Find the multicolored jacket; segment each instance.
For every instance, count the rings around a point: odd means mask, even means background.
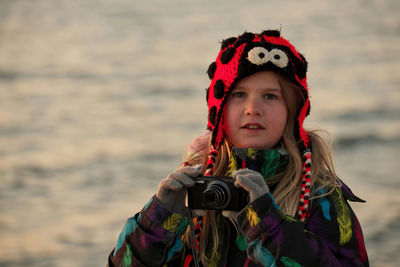
[[[309,217],[305,223],[283,214],[281,210],[276,204],[271,194],[267,194],[251,203],[237,215],[236,224],[240,232],[239,236],[231,221],[223,216],[218,225],[218,229],[224,239],[221,248],[211,258],[211,266],[362,266],[369,266],[368,258],[364,243],[361,227],[348,201],[364,202],[353,194],[346,185],[342,184],[341,188],[336,188],[328,195],[312,200]],[[193,256],[190,249],[185,246],[182,237],[189,223],[189,219],[179,214],[170,212],[161,205],[154,196],[143,209],[133,217],[128,219],[115,248],[111,253],[108,260],[109,267],[138,266],[194,266]],[[325,189],[318,192],[321,196],[329,191]],[[241,237],[245,237],[245,242],[240,242]]]

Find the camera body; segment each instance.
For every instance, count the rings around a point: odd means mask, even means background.
[[[234,185],[234,179],[230,177],[201,176],[195,178],[195,186],[188,188],[188,207],[191,209],[201,209],[224,210],[241,211],[249,202],[249,195],[247,191],[242,188],[239,188]]]

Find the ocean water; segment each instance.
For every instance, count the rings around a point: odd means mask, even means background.
[[[209,82],[205,71],[215,57],[222,39],[248,31],[281,28],[284,36],[293,42],[309,61],[309,80],[312,110],[306,124],[308,128],[328,130],[334,142],[334,157],[339,176],[367,203],[352,205],[362,225],[371,266],[399,266],[400,236],[400,176],[398,171],[400,154],[400,45],[400,2],[395,0],[312,1],[189,1],[65,0],[0,0],[0,266],[104,266],[126,219],[136,213],[156,191],[158,182],[179,164],[183,150],[193,137],[202,133],[206,125],[205,89]]]

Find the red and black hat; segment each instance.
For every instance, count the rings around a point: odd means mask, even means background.
[[[269,30],[258,34],[246,32],[239,36],[226,39],[222,42],[221,48],[215,62],[211,63],[208,69],[208,73],[211,83],[207,91],[208,113],[208,123],[207,128],[212,131],[212,136],[211,147],[207,164],[207,168],[206,175],[212,175],[214,163],[221,144],[224,138],[223,117],[224,108],[227,100],[236,83],[245,77],[261,71],[272,71],[285,77],[300,88],[303,95],[302,100],[296,111],[296,115],[294,135],[299,144],[299,148],[303,155],[303,180],[301,196],[298,215],[303,222],[307,213],[310,188],[311,153],[310,149],[309,138],[303,127],[303,122],[310,110],[309,96],[306,78],[307,66],[307,62],[302,54],[299,53],[291,43],[280,36],[280,32],[275,30]]]

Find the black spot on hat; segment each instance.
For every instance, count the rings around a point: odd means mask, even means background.
[[[228,46],[233,44],[237,39],[236,37],[230,37],[232,38],[225,39],[222,41],[221,46],[221,50],[222,50],[228,47]]]
[[[307,116],[310,114],[311,106],[312,105],[309,105],[307,110],[306,115]]]
[[[222,99],[224,96],[225,85],[223,81],[220,79],[218,80],[217,80],[214,86],[214,97],[217,99]]]
[[[299,60],[299,59],[295,57],[293,60],[294,64],[296,68],[298,77],[301,79],[305,78],[306,76],[307,71],[308,67],[308,63],[305,58],[300,52],[299,55],[302,60]]]
[[[263,35],[276,37],[280,37],[280,31],[276,30],[265,30],[267,31],[263,31],[262,34]]]
[[[207,72],[210,80],[212,80],[215,74],[216,68],[216,62],[212,62],[209,66]]]
[[[215,123],[217,108],[218,107],[214,106],[210,109],[209,114],[209,120],[213,126]]]
[[[206,89],[206,101],[208,102],[209,97],[209,93],[210,89],[209,87],[207,88]]]
[[[221,57],[221,61],[223,64],[227,64],[233,57],[235,53],[235,48],[231,47],[227,48],[222,54]]]
[[[245,43],[247,43],[252,42],[255,37],[255,35],[254,33],[246,32],[244,33],[238,37],[238,39],[234,46],[236,47],[234,48],[238,48],[241,45]]]
[[[255,34],[254,33],[246,32],[244,33],[238,37],[239,42],[240,41],[245,41],[247,42],[251,41],[255,38]]]

